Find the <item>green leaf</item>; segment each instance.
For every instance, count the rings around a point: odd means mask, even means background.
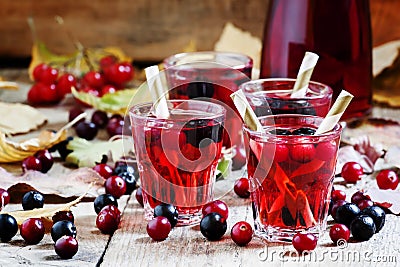
[[[103,155],[111,156],[111,157],[114,162],[121,158],[127,151],[124,148],[123,143],[124,139],[118,139],[111,141],[88,141],[81,138],[76,137],[69,142],[67,148],[73,151],[66,158],[66,162],[75,165],[79,167],[91,167],[95,166],[96,162],[101,162]]]
[[[221,172],[223,177],[226,178],[230,173],[232,159],[231,158],[223,157],[219,163],[218,162],[217,170]]]
[[[74,88],[72,88],[72,93],[74,97],[96,109],[115,114],[119,114],[124,115],[132,99],[138,90],[139,89],[128,89],[120,90],[114,93],[110,93],[105,95],[101,97],[97,97],[91,94],[83,92],[78,91]]]

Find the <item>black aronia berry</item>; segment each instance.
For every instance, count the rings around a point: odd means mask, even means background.
[[[22,199],[22,206],[24,210],[32,210],[38,208],[42,208],[44,205],[44,197],[40,192],[36,191],[30,191],[26,193],[25,193]]]
[[[361,215],[359,216],[358,216],[351,222],[350,229],[354,239],[361,241],[366,241],[370,239],[376,232],[376,227],[374,221],[370,216],[365,215]]]
[[[0,214],[0,240],[3,242],[7,242],[11,240],[16,234],[18,231],[18,225],[16,219],[12,216],[8,214]]]
[[[338,207],[336,211],[335,217],[335,221],[344,225],[349,226],[352,222],[360,213],[361,212],[357,205],[353,203],[347,203],[343,205]]]
[[[72,222],[65,220],[61,221],[59,221],[53,224],[51,231],[51,236],[53,241],[55,242],[59,239],[64,236],[70,236],[74,238],[76,238],[77,232],[76,227]]]
[[[370,216],[373,220],[375,224],[376,228],[376,232],[378,232],[384,227],[386,215],[383,209],[377,206],[369,206],[371,207],[367,207],[361,211],[361,214],[364,215]]]
[[[168,219],[170,223],[172,228],[175,227],[178,221],[178,210],[171,204],[167,204],[163,203],[158,205],[154,208],[154,217],[162,216]]]
[[[227,224],[226,219],[219,214],[215,212],[212,212],[203,217],[200,223],[200,228],[202,235],[211,241],[215,241],[220,240],[225,233],[227,229]]]
[[[107,205],[113,205],[117,207],[118,207],[118,203],[116,199],[110,194],[104,194],[97,196],[95,200],[94,201],[94,208],[96,213],[98,214],[101,210],[101,209]]]

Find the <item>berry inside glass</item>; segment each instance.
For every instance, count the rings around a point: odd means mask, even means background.
[[[223,105],[227,109],[226,118],[226,130],[228,134],[224,134],[223,142],[223,146],[229,148],[235,144],[238,149],[243,146],[241,131],[241,120],[229,95],[238,90],[239,85],[245,82],[250,81],[253,64],[253,60],[245,55],[237,53],[207,51],[205,52],[197,52],[176,54],[164,60],[164,63],[167,82],[170,89],[169,94],[170,99],[199,99],[203,98],[214,99],[218,103]]]
[[[188,100],[169,100],[170,110],[170,117],[166,119],[160,119],[152,115],[152,104],[135,105],[130,112],[132,124],[132,131],[141,183],[146,219],[153,219],[153,209],[161,203],[171,204],[177,207],[179,213],[178,225],[187,225],[199,222],[203,205],[213,200],[216,167],[221,156],[223,129],[225,114],[225,109],[220,105],[204,101]]]
[[[244,83],[240,87],[244,92],[250,104],[257,116],[284,114],[298,114],[311,115],[325,117],[329,110],[332,98],[332,90],[329,86],[319,83],[310,81],[305,97],[291,97],[291,93],[295,83],[296,79],[278,78],[271,79],[264,79],[256,80]]]
[[[286,115],[265,116],[260,119],[266,133],[253,132],[245,127],[245,140],[248,156],[248,168],[251,196],[255,213],[255,230],[257,235],[268,240],[290,242],[293,236],[298,232],[304,231],[318,235],[326,228],[326,222],[331,194],[341,130],[341,126],[337,124],[331,132],[319,135],[313,133],[324,118],[313,116],[284,114]]]

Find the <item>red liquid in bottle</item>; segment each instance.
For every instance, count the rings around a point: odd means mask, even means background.
[[[312,80],[330,85],[333,90],[333,98],[334,100],[343,88],[355,96],[341,119],[363,116],[369,113],[371,109],[372,93],[371,83],[372,79],[372,47],[369,2],[368,0],[342,0],[338,1],[326,0],[271,0],[265,26],[260,78],[277,77],[285,77],[296,78],[302,60],[306,51],[317,53],[320,57],[312,75]]]

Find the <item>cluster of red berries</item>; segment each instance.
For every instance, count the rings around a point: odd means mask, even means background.
[[[228,207],[222,200],[215,200],[204,205],[202,209],[202,218],[200,222],[200,230],[203,236],[212,241],[220,240],[226,232],[227,228],[227,220],[229,212]],[[178,222],[178,210],[171,204],[161,203],[154,208],[154,218],[149,221],[146,229],[149,236],[156,241],[161,241],[166,239],[172,229]],[[251,241],[253,234],[253,230],[250,224],[244,221],[239,221],[231,228],[231,238],[238,246],[245,246]],[[243,177],[237,180],[234,186],[234,190],[237,195],[242,198],[247,198],[250,196],[248,179]],[[136,191],[135,195],[138,202],[143,208],[143,197],[141,188],[139,187]]]
[[[345,192],[341,190],[333,190],[331,196],[331,201],[330,212],[336,223],[330,230],[330,236],[333,242],[336,242],[340,239],[347,241],[350,238],[350,232],[355,240],[364,241],[369,240],[373,235],[381,230],[385,223],[385,213],[383,209],[375,205],[375,203],[366,195],[361,191],[355,192],[351,197],[351,202],[347,202]]]
[[[76,239],[76,228],[74,224],[74,217],[71,211],[58,211],[52,218],[53,224],[51,230],[51,237],[55,243],[54,247],[57,255],[64,259],[72,258],[78,252],[78,243]],[[19,229],[21,236],[28,245],[37,244],[44,238],[45,232],[45,225],[42,219],[38,218],[29,218],[22,222],[20,229],[18,227],[16,219],[10,214],[5,213],[0,215],[0,240],[3,242],[9,242],[17,233]],[[40,192],[34,191],[30,191],[25,193],[22,199],[22,206],[24,210],[32,210],[38,208],[42,208],[44,204],[44,197]],[[0,201],[2,207],[8,204],[10,200],[10,196],[6,190],[0,188]]]
[[[71,92],[71,88],[74,87],[78,90],[98,96],[103,96],[104,94],[113,93],[121,89],[125,88],[126,84],[134,78],[134,69],[130,62],[119,62],[115,56],[109,55],[100,59],[99,64],[99,70],[90,70],[81,77],[77,77],[70,73],[66,72],[62,73],[62,71],[47,64],[43,63],[36,66],[32,72],[35,83],[28,92],[28,102],[33,105],[38,104],[53,104],[57,103],[63,99],[65,95]]]
[[[94,207],[97,214],[96,225],[103,234],[112,234],[116,229],[117,231],[121,218],[121,213],[119,209],[117,200],[124,194],[130,195],[137,187],[136,178],[137,180],[138,173],[137,169],[123,161],[117,161],[114,168],[105,163],[100,163],[93,167],[94,170],[105,179],[104,185],[106,193],[98,196],[94,202]]]
[[[203,236],[212,241],[220,240],[226,232],[227,228],[227,220],[229,212],[227,205],[222,200],[215,200],[203,206],[202,211],[203,216],[200,222],[200,230]],[[168,237],[170,232],[178,223],[178,216],[179,214],[177,208],[170,204],[161,203],[154,208],[154,218],[148,222],[146,229],[149,236],[156,241],[163,241]],[[239,221],[231,228],[231,238],[238,246],[245,246],[251,241],[253,234],[253,230],[250,224],[244,221]],[[136,193],[136,197],[139,203],[143,206],[141,189],[139,188]]]

